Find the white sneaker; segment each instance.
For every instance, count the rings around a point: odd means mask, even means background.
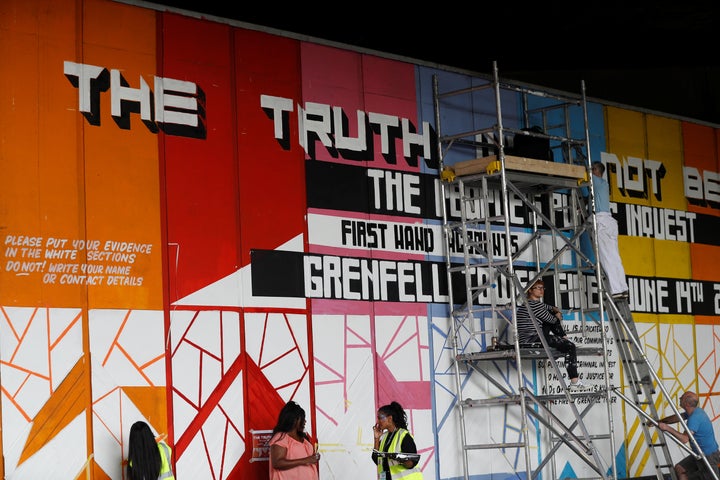
[[[586,387],[585,386],[582,381],[583,380],[578,379],[578,381],[573,383],[572,381],[567,387],[571,390],[582,390]]]

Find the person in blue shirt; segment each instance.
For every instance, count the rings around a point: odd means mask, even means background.
[[[614,299],[628,298],[628,285],[626,279],[625,272],[619,252],[618,239],[618,223],[612,216],[610,212],[609,187],[608,181],[602,177],[606,169],[603,163],[597,161],[592,163],[592,180],[595,205],[595,214],[597,226],[597,238],[601,265],[607,277],[610,292]]]
[[[698,407],[699,401],[697,394],[691,391],[687,391],[679,398],[680,406],[684,411],[681,415],[695,440],[700,448],[701,452],[697,452],[693,444],[693,450],[697,453],[701,453],[706,457],[708,462],[714,470],[715,475],[720,475],[718,468],[720,461],[720,453],[718,449],[718,444],[715,438],[712,422],[702,408]],[[702,457],[698,458],[694,455],[689,455],[675,465],[675,471],[679,480],[695,479],[712,480],[713,476],[707,469]],[[669,433],[683,443],[688,443],[691,439],[687,431],[681,432],[668,424],[680,422],[678,415],[673,414],[658,421],[657,427],[661,430]]]

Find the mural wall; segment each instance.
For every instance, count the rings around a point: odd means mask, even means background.
[[[3,479],[69,478],[122,479],[130,425],[141,418],[173,447],[177,480],[267,478],[265,439],[284,403],[293,398],[307,409],[309,433],[319,441],[321,479],[372,479],[376,468],[370,459],[376,408],[397,399],[404,407],[419,450],[425,479],[453,479],[463,476],[448,350],[448,301],[441,226],[442,197],[439,188],[432,86],[433,74],[448,82],[468,82],[468,75],[213,21],[106,0],[11,0],[0,3],[0,307],[0,418]],[[720,309],[718,217],[720,198],[717,128],[597,103],[590,106],[591,155],[607,164],[623,257],[631,288],[631,307],[648,353],[670,391],[696,390],[713,421],[718,417],[717,361]],[[627,446],[639,441],[632,415],[622,416],[617,454],[630,474],[644,473],[646,457]],[[511,462],[472,463],[473,479],[512,472]],[[558,468],[583,475],[572,458]]]

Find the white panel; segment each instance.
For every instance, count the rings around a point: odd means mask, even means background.
[[[117,334],[123,322],[128,311],[127,309],[118,310],[114,309],[104,309],[100,310],[90,310],[88,313],[91,339],[90,343],[91,355],[99,357],[97,361],[102,362],[105,356],[104,352],[108,352],[112,344],[116,339]],[[103,328],[95,328],[94,323],[99,321],[98,326]]]
[[[2,386],[7,392],[11,392],[11,394],[15,394],[28,378],[28,372],[10,365],[1,364],[0,367],[0,377],[2,380]]]
[[[49,339],[50,343],[53,344],[59,340],[62,336],[66,335],[66,331],[70,325],[74,322],[81,327],[83,322],[80,309],[52,309],[52,316],[50,324]]]
[[[273,363],[269,364],[262,369],[263,373],[270,382],[276,386],[284,385],[293,381],[299,380],[303,374],[302,369],[304,360],[300,356],[296,350],[292,350],[286,355]],[[268,357],[264,356],[264,359],[270,360]],[[294,390],[295,386],[289,387]],[[283,398],[287,401],[290,398]]]
[[[376,336],[378,353],[384,357],[386,363],[398,381],[422,381],[420,369],[420,356],[427,356],[427,349],[419,350],[419,347],[427,347],[427,344],[419,345],[421,337],[418,333],[417,316],[383,316],[376,318]],[[426,328],[423,321],[421,327]]]
[[[164,386],[166,383],[164,353],[164,319],[162,311],[132,310],[93,310],[89,312],[90,338],[90,348],[95,367],[104,370],[110,385],[135,386]],[[103,392],[96,392],[94,387],[93,395],[100,396]]]
[[[294,337],[304,358],[307,358],[308,344],[308,324],[306,315],[288,314],[286,316],[293,331]]]
[[[17,408],[17,406],[9,401],[5,395],[2,395],[2,415],[3,425],[2,432],[3,440],[3,453],[5,474],[9,476],[13,472],[22,452],[22,450],[32,426]]]
[[[226,412],[232,412],[230,415],[230,419],[233,424],[231,428],[236,429],[241,433],[245,431],[244,415],[240,414],[235,414],[235,412],[243,412],[245,407],[245,400],[243,396],[243,386],[244,382],[242,372],[226,390],[219,403],[219,407],[223,409]]]
[[[213,357],[204,352],[202,353],[201,366],[202,370],[200,374],[201,376],[199,382],[202,389],[200,393],[202,403],[206,402],[217,386],[222,378],[222,370],[220,362],[217,357]]]
[[[222,312],[222,347],[223,369],[223,373],[226,373],[233,363],[241,353],[241,346],[240,317],[237,312]]]
[[[371,347],[370,320],[368,315],[343,316],[339,315],[313,315],[313,337],[316,384],[315,389],[318,415],[316,420],[321,457],[320,468],[322,478],[357,480],[377,477],[376,468],[370,457],[373,439],[372,428],[375,421],[375,398],[373,353]],[[342,341],[347,337],[347,345]]]
[[[178,438],[185,432],[189,425],[195,418],[197,415],[197,408],[187,403],[186,399],[174,392],[172,396],[173,406],[173,425],[176,438]],[[187,455],[187,451],[186,453],[183,455]]]
[[[208,462],[203,459],[207,458],[207,453],[201,435],[194,436],[181,457],[177,459],[175,476],[176,480],[187,480],[210,479],[215,478]]]
[[[165,337],[164,322],[164,316],[162,311],[132,310],[123,330],[119,341],[125,351],[140,365],[142,365],[154,359],[159,355],[164,354],[164,341]]]
[[[197,348],[211,353],[216,356],[220,356],[220,313],[217,311],[199,311],[195,320],[189,330],[185,335],[185,340],[192,343]]]
[[[257,342],[262,349],[261,356],[259,363],[261,367],[292,349],[296,349],[296,343],[288,324],[284,315],[278,314],[269,314],[267,318],[267,330],[265,333],[265,342]],[[247,347],[250,351],[250,340],[248,337]]]
[[[0,352],[6,352],[14,351],[18,344],[20,332],[24,332],[35,314],[40,312],[33,308],[5,306],[4,309],[5,315],[0,316],[1,321],[0,330],[4,333],[0,337]],[[6,323],[6,317],[11,322],[10,326]],[[11,327],[14,332],[8,329]]]
[[[37,315],[30,324],[26,332],[23,332],[24,337],[21,343],[13,354],[12,361],[14,364],[42,376],[50,376],[50,371],[49,350],[47,325],[45,315],[48,310],[40,309]],[[5,355],[10,352],[4,352],[3,355]]]
[[[85,474],[80,475],[84,470],[88,456],[86,445],[85,415],[79,415],[62,430],[38,452],[15,469],[6,463],[5,473],[8,480],[35,480],[45,478],[70,479],[79,477],[84,478]],[[50,471],[48,466],[53,466]]]
[[[170,314],[171,348],[172,352],[176,349],[179,342],[182,341],[184,333],[188,328],[194,317],[197,312],[192,310],[187,311],[183,310],[172,310]]]
[[[245,320],[244,324],[245,342],[245,348],[248,355],[258,364],[260,353],[263,348],[262,340],[266,326],[265,320],[266,318],[266,314],[260,313],[251,313],[249,312],[244,315]]]
[[[64,334],[52,348],[50,352],[52,369],[52,388],[57,389],[64,380],[68,374],[82,357],[83,354],[82,349],[82,322],[77,322]],[[49,325],[52,325],[55,321],[54,311]]]
[[[189,402],[198,407],[200,398],[199,395],[200,382],[199,384],[200,374],[200,352],[186,343],[182,343],[173,354],[172,365],[173,372],[172,379],[174,389],[186,396]]]
[[[32,425],[27,419],[35,416],[51,397],[53,386],[60,383],[82,352],[82,335],[78,333],[81,325],[55,346],[53,358],[49,357],[50,352],[48,322],[52,323],[53,314],[58,313],[60,324],[67,325],[67,318],[76,315],[79,310],[20,308],[6,309],[9,323],[3,322],[0,326],[0,338],[4,345],[0,352],[3,362],[0,370],[3,380],[3,393],[2,428],[5,470],[8,474],[14,470]],[[42,458],[43,453],[39,452],[25,462],[24,471],[36,473],[38,468],[38,458]],[[79,442],[84,446],[78,449],[81,453],[85,451],[84,422],[80,437],[72,439],[75,444]],[[73,435],[71,426],[67,426],[59,433],[66,438]],[[21,345],[14,342],[16,332],[22,332],[20,328],[24,329]],[[49,442],[54,444],[48,451],[50,456],[57,449],[56,438]],[[72,456],[68,456],[68,465],[72,466]],[[27,358],[34,352],[35,360]],[[13,401],[8,401],[7,395],[13,396]],[[59,362],[55,371],[56,365],[50,360]],[[30,371],[21,372],[22,368]],[[24,474],[18,473],[18,478]],[[30,317],[33,321],[28,324]]]

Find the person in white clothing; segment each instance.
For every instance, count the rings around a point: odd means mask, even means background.
[[[614,299],[625,299],[629,297],[628,288],[625,272],[619,252],[618,239],[618,226],[617,222],[610,213],[609,186],[607,180],[603,178],[605,165],[597,161],[592,163],[592,177],[597,228],[597,239],[601,266],[607,277],[610,293]]]

